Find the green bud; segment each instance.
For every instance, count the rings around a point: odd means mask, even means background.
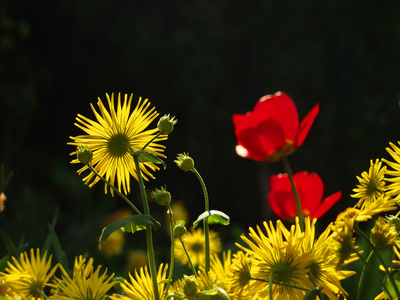
[[[174,236],[177,237],[182,237],[185,233],[186,235],[187,230],[185,226],[185,221],[183,220],[178,220],[174,228]]]
[[[117,292],[123,292],[123,290],[121,286],[121,283],[124,283],[125,279],[126,278],[120,277],[113,277],[111,281],[115,283],[113,287]]]
[[[184,293],[187,296],[192,296],[196,294],[198,289],[198,285],[193,277],[185,275],[184,276],[184,277],[182,285]]]
[[[194,161],[188,154],[184,153],[182,154],[178,154],[177,159],[175,162],[180,169],[186,172],[188,171],[192,171],[194,168]]]
[[[156,189],[151,193],[151,197],[156,200],[156,201],[159,205],[166,206],[170,203],[171,199],[171,194],[164,188],[166,187],[161,187],[161,189]]]
[[[93,153],[92,152],[87,146],[83,145],[79,145],[77,148],[77,157],[80,162],[86,165],[90,163],[93,157]]]
[[[163,115],[165,116],[161,117],[157,125],[157,127],[159,130],[161,134],[170,134],[173,130],[174,126],[177,122],[177,120],[175,120],[175,117],[170,118],[170,114],[166,115]]]

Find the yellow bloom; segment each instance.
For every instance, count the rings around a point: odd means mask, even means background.
[[[397,233],[393,226],[392,226],[390,222],[386,222],[384,218],[383,217],[379,217],[375,222],[375,224],[371,231],[371,235],[370,238],[373,245],[378,248],[389,248],[393,246],[396,242],[397,240]]]
[[[195,229],[191,228],[191,230],[181,237],[189,254],[191,260],[194,266],[200,266],[204,265],[205,261],[205,245],[204,243],[205,239],[204,234],[202,228]],[[212,257],[212,255],[221,251],[221,242],[219,237],[217,233],[211,230],[209,231],[210,247],[210,253]],[[183,247],[179,239],[175,239],[175,258],[183,264],[189,264],[189,262]]]
[[[74,141],[67,144],[77,146],[85,145],[93,154],[93,158],[91,163],[97,172],[113,185],[117,184],[118,190],[126,194],[130,192],[130,175],[137,179],[136,169],[131,152],[140,150],[150,141],[155,138],[145,149],[147,151],[159,156],[166,157],[161,153],[165,147],[156,142],[167,139],[167,135],[161,135],[155,139],[157,132],[157,128],[145,130],[158,115],[154,108],[149,109],[150,103],[146,98],[144,101],[140,98],[134,110],[131,113],[132,94],[128,100],[128,95],[124,96],[123,104],[121,106],[121,94],[118,94],[118,102],[116,108],[114,102],[114,94],[110,96],[106,94],[109,107],[108,111],[99,97],[97,103],[100,112],[99,114],[91,103],[91,107],[95,116],[97,122],[78,114],[75,125],[84,131],[87,135],[81,135],[74,137],[69,137]],[[144,179],[154,178],[150,171],[154,171],[159,169],[157,166],[149,162],[139,164]],[[91,187],[101,179],[92,172],[82,180]],[[80,174],[89,168],[87,164],[77,171]],[[70,163],[80,163],[79,159],[74,159]],[[70,155],[76,155],[78,151],[74,151]],[[105,183],[105,193],[107,193],[107,186]],[[110,193],[114,195],[113,188]]]
[[[400,148],[395,145],[396,144],[390,143],[389,144],[392,148],[388,147],[386,148],[387,152],[391,155],[395,162],[392,162],[385,159],[381,160],[386,163],[388,166],[392,168],[392,170],[388,170],[384,173],[387,175],[392,176],[385,179],[389,182],[392,182],[386,187],[386,192],[389,196],[393,197],[398,201],[400,201]]]
[[[266,236],[257,225],[257,231],[250,227],[249,235],[252,240],[242,235],[241,238],[250,248],[246,248],[238,243],[237,246],[253,257],[251,268],[251,274],[254,284],[247,290],[257,298],[268,299],[270,291],[275,299],[303,299],[308,290],[314,287],[307,277],[313,257],[311,251],[305,252],[302,249],[304,236],[298,236],[296,229],[299,225],[293,225],[289,232],[284,226],[280,220],[277,220],[276,230],[271,222],[264,222],[263,224],[267,233]],[[269,281],[272,279],[273,282],[270,288]],[[291,286],[300,287],[295,288]]]
[[[233,256],[232,263],[230,267],[231,275],[230,273],[229,278],[230,276],[228,293],[240,299],[245,299],[247,294],[251,294],[251,286],[250,288],[251,278],[252,258],[247,252],[246,255],[243,251],[239,251]]]
[[[355,206],[356,208],[363,208],[373,202],[384,193],[385,187],[385,179],[384,175],[386,170],[386,166],[382,167],[382,162],[378,159],[376,159],[375,164],[371,159],[370,166],[368,172],[364,171],[361,175],[361,177],[357,176],[357,178],[360,184],[352,191],[356,193],[350,196],[359,200]]]
[[[44,299],[43,294],[43,290],[48,284],[48,282],[53,275],[57,268],[57,265],[50,270],[51,266],[51,254],[47,260],[47,252],[41,257],[39,248],[36,251],[36,256],[33,248],[30,251],[30,256],[29,258],[27,252],[21,253],[19,263],[15,257],[12,257],[12,263],[9,261],[3,279],[11,290],[22,298],[28,300]]]
[[[105,300],[106,294],[115,283],[114,282],[110,282],[114,275],[107,277],[107,268],[101,276],[100,273],[101,266],[96,267],[98,268],[94,272],[93,263],[93,259],[91,258],[87,261],[81,256],[75,258],[73,277],[71,278],[62,266],[61,270],[63,274],[62,279],[56,278],[54,284],[50,285],[54,288],[52,290],[53,296],[49,299],[60,300],[78,299],[81,300]]]
[[[144,268],[140,268],[139,274],[136,270],[134,277],[130,274],[130,283],[126,279],[124,283],[121,283],[121,287],[126,295],[114,294],[109,298],[112,300],[155,300],[153,286],[151,278],[146,265]],[[157,276],[158,288],[159,295],[163,295],[164,287],[167,282],[167,273],[168,265],[161,264],[158,270]]]

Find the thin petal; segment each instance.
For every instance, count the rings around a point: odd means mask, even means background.
[[[316,104],[314,107],[306,116],[301,122],[301,123],[298,129],[298,133],[296,145],[296,148],[302,145],[319,111],[319,104]]]
[[[270,179],[270,187],[271,189],[268,195],[268,201],[271,208],[274,212],[279,218],[284,220],[296,216],[297,211],[293,193],[291,185],[287,174],[280,174],[276,175],[272,175]]]
[[[326,198],[322,201],[320,205],[315,211],[311,212],[310,218],[318,218],[325,214],[341,197],[342,195],[341,191],[339,191]]]
[[[294,174],[293,179],[298,191],[303,212],[307,212],[309,214],[315,210],[319,206],[322,199],[323,195],[324,188],[322,180],[318,174],[314,173],[302,172]]]

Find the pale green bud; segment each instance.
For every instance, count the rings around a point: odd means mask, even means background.
[[[177,122],[177,120],[175,120],[175,117],[170,118],[170,114],[166,115],[163,115],[165,116],[161,117],[157,125],[157,127],[159,130],[161,134],[170,134],[173,130],[174,126]]]
[[[184,277],[182,285],[184,293],[187,296],[192,296],[196,294],[198,289],[198,285],[193,277],[185,275],[184,276]]]
[[[77,148],[77,157],[80,162],[86,165],[90,163],[93,157],[93,153],[92,152],[87,146],[83,145],[79,145]]]
[[[182,237],[185,233],[186,235],[187,230],[185,226],[185,221],[183,220],[178,220],[174,228],[174,236],[177,237]]]
[[[170,203],[171,199],[171,194],[164,188],[166,187],[161,187],[161,189],[155,189],[151,194],[152,198],[156,200],[156,201],[159,205],[166,206]]]
[[[188,171],[192,171],[194,168],[194,161],[188,154],[184,153],[182,154],[178,154],[177,159],[175,162],[180,169],[186,172]]]

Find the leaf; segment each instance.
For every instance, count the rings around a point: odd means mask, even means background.
[[[392,284],[390,279],[386,276],[386,280],[385,285],[391,296],[395,296],[396,294],[396,292]],[[395,272],[397,271],[393,272],[393,278],[398,289],[400,289],[400,272]],[[389,294],[388,296],[385,290],[385,294],[388,299],[390,299]]]
[[[67,270],[69,269],[69,265],[68,260],[66,254],[62,249],[61,244],[58,237],[52,224],[48,224],[49,231],[48,240],[49,243],[52,244],[54,251],[56,257],[60,264]]]
[[[140,163],[144,163],[149,162],[156,164],[162,164],[165,170],[166,166],[166,165],[164,161],[162,160],[156,155],[152,153],[142,150],[141,150],[139,151],[132,152],[132,156],[136,156],[138,158],[138,162]]]
[[[199,224],[199,223],[205,219],[208,219],[209,224],[220,224],[225,226],[229,225],[230,220],[229,216],[222,212],[217,210],[209,210],[211,211],[206,211],[199,215],[196,221],[193,222],[193,227],[196,228]]]
[[[124,230],[122,231],[133,233],[140,230],[146,229],[147,224],[152,226],[155,231],[157,229],[162,225],[152,217],[148,215],[134,215],[128,217],[122,218],[114,222],[103,228],[102,233],[99,240],[99,248],[101,248],[101,244],[114,232],[119,229]]]
[[[2,240],[6,246],[9,253],[13,253],[17,252],[17,249],[15,245],[11,239],[4,231],[0,229],[0,236]]]
[[[228,295],[222,288],[217,287],[211,290],[202,291],[200,294],[205,295],[205,299],[210,300],[218,300],[216,299],[225,300],[230,300],[230,298]]]

